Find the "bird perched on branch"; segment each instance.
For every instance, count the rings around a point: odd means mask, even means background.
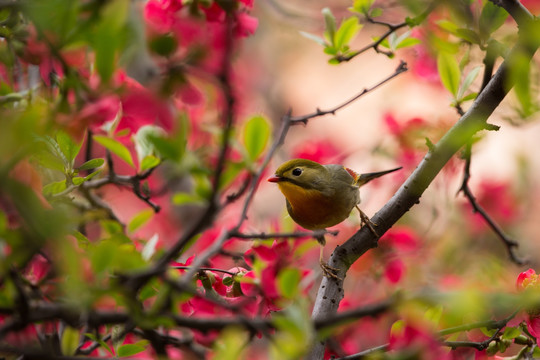
[[[365,223],[374,234],[378,236],[373,224],[365,214],[358,206],[360,202],[359,188],[368,182],[383,175],[399,170],[401,167],[379,172],[359,174],[348,168],[337,164],[322,165],[316,162],[305,159],[293,159],[282,164],[276,171],[274,176],[269,178],[269,182],[277,183],[280,190],[286,198],[287,211],[295,222],[306,229],[313,230],[325,229],[338,224],[347,219],[354,207],[359,211],[362,227]],[[323,261],[323,247],[326,243],[324,235],[316,239],[321,244],[320,259],[321,267],[325,276],[337,278],[335,273],[338,269],[333,268]]]

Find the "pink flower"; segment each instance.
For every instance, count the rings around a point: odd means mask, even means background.
[[[130,129],[130,134],[135,133],[138,129],[144,125],[152,124],[160,126],[166,130],[170,130],[174,122],[169,105],[163,100],[159,98],[152,92],[145,88],[141,87],[137,89],[132,89],[121,97],[123,113],[123,117],[120,122],[118,127],[118,131],[126,128]]]
[[[292,157],[306,159],[318,162],[323,164],[334,163],[341,163],[344,158],[337,146],[331,141],[324,139],[314,139],[306,141],[295,147],[292,153]]]
[[[254,34],[258,26],[258,19],[246,13],[241,12],[236,15],[236,20],[237,22],[234,30],[234,34],[239,37],[246,37],[250,35]]]
[[[406,351],[407,354],[415,354],[414,358],[417,359],[428,360],[432,359],[445,360],[451,360],[451,355],[441,347],[435,336],[425,329],[417,325],[405,324],[398,324],[401,326],[396,326],[396,323],[392,328],[388,349],[391,351]]]
[[[476,200],[490,215],[496,222],[503,225],[507,225],[513,222],[519,215],[518,205],[516,199],[511,190],[511,183],[496,181],[490,179],[486,179],[481,182],[475,190]],[[476,233],[480,233],[488,228],[484,219],[478,214],[472,211],[470,203],[467,202],[463,205],[470,210],[467,212],[472,231]]]
[[[67,125],[67,131],[77,139],[82,139],[85,133],[88,128],[95,132],[100,131],[100,127],[105,123],[114,120],[120,110],[121,104],[119,97],[116,95],[104,95],[104,96],[92,102],[88,102],[75,116]]]
[[[540,282],[539,275],[532,269],[528,269],[528,270],[519,274],[516,282],[516,286],[520,291],[533,290],[533,289],[537,291],[540,289]],[[531,308],[527,310],[527,315],[526,322],[529,333],[537,339],[537,343],[540,347],[540,308]]]
[[[413,229],[403,225],[397,225],[389,230],[381,239],[381,243],[390,245],[390,247],[401,252],[410,252],[414,251],[418,249],[421,241],[418,236]]]
[[[161,0],[149,0],[146,4],[144,10],[144,16],[147,22],[155,32],[162,34],[171,31],[172,27],[176,21],[176,13],[182,6],[181,1]]]
[[[280,302],[282,295],[278,285],[278,279],[282,272],[293,267],[298,268],[299,266],[294,257],[294,250],[287,241],[274,241],[273,246],[262,245],[253,247],[244,253],[244,257],[249,266],[254,265],[254,258],[259,259],[263,264],[261,271],[250,271],[244,275],[244,279],[250,279],[241,282],[241,287],[244,294],[254,296],[262,296],[261,307],[262,314],[266,315],[273,311],[280,310]],[[310,276],[312,270],[300,268],[302,279]],[[312,284],[303,284],[301,291],[306,294]]]
[[[406,270],[406,268],[404,262],[400,259],[393,259],[386,264],[386,266],[384,274],[385,278],[392,284],[395,284],[399,282],[402,278]]]
[[[438,71],[436,59],[435,60],[434,56],[422,45],[415,46],[416,54],[416,58],[412,65],[412,70],[415,75],[420,78],[431,83],[436,84],[440,84],[440,79]]]
[[[531,268],[526,271],[519,274],[516,282],[516,286],[518,290],[523,290],[529,287],[536,287],[540,285],[540,282],[536,273],[534,269]]]
[[[25,276],[29,282],[36,286],[47,274],[50,269],[50,265],[48,260],[40,254],[36,254],[33,258],[26,270]]]
[[[41,64],[44,59],[50,57],[50,52],[48,47],[45,42],[39,40],[36,28],[33,25],[29,25],[26,29],[28,32],[28,36],[26,39],[26,46],[22,55],[22,59],[27,62],[31,64],[37,65]]]

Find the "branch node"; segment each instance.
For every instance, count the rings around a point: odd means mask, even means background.
[[[433,152],[435,150],[435,146],[431,140],[427,137],[425,137],[426,146],[428,147],[429,152]]]
[[[485,130],[492,131],[498,131],[500,128],[500,126],[488,123],[486,123],[484,127]]]

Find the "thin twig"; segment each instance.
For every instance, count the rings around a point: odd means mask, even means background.
[[[308,231],[302,232],[280,233],[268,233],[247,234],[239,232],[230,232],[230,237],[232,238],[245,239],[247,240],[260,239],[289,238],[314,237],[319,237],[328,234],[334,236],[338,235],[339,231],[333,231],[324,229],[322,230]]]
[[[317,108],[315,112],[308,114],[300,116],[290,116],[290,121],[292,124],[301,123],[306,124],[308,120],[314,118],[322,116],[329,114],[335,115],[336,112],[349,105],[357,100],[361,97],[381,86],[394,78],[408,70],[406,61],[400,61],[400,63],[396,69],[393,74],[390,75],[378,83],[369,88],[365,88],[359,93],[345,102],[330,109],[322,110]]]
[[[473,208],[473,212],[478,213],[487,223],[492,230],[499,238],[503,243],[512,262],[516,263],[518,265],[522,265],[526,263],[526,260],[519,258],[515,251],[520,244],[509,238],[502,229],[491,217],[477,201],[469,186],[469,181],[471,176],[470,172],[471,156],[471,150],[472,146],[470,140],[466,145],[463,156],[465,160],[463,180],[460,188],[458,192],[462,192]]]

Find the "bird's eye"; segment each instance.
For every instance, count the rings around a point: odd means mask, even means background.
[[[295,168],[294,170],[293,168],[292,175],[296,176],[300,176],[302,173],[302,169],[300,168]]]

